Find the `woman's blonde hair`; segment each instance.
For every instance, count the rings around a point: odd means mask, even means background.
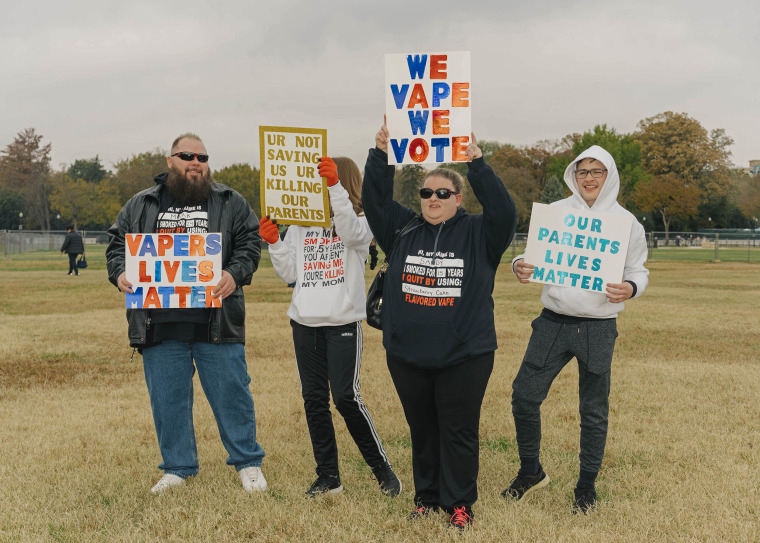
[[[451,181],[455,191],[460,194],[463,194],[464,188],[464,181],[462,175],[454,170],[446,168],[436,168],[426,174],[423,180],[423,184],[430,177],[439,176]]]
[[[362,188],[362,174],[355,162],[349,158],[345,157],[334,157],[333,159],[337,166],[338,172],[338,177],[341,184],[348,194],[354,210],[357,215],[363,214],[363,207],[361,198]]]

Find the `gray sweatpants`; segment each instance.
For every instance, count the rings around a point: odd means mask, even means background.
[[[579,370],[579,409],[581,420],[580,455],[580,470],[598,473],[604,453],[608,424],[611,363],[617,333],[616,319],[587,320],[570,324],[555,322],[541,315],[532,322],[533,331],[521,366],[513,383],[512,408],[515,424],[519,455],[524,458],[538,458],[540,449],[541,429],[540,406],[546,397],[554,379],[573,357],[577,358]]]

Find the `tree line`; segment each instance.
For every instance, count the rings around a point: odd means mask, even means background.
[[[718,228],[757,228],[760,215],[760,174],[752,176],[731,166],[730,158],[733,141],[722,129],[708,130],[687,114],[668,111],[640,121],[634,133],[619,133],[603,124],[582,133],[571,134],[557,140],[543,140],[532,146],[519,146],[491,141],[480,142],[485,158],[506,185],[517,206],[519,231],[527,232],[533,202],[551,203],[570,194],[563,180],[564,170],[580,152],[592,145],[601,145],[615,158],[621,181],[619,201],[645,224],[646,230],[683,231]],[[17,229],[20,224],[26,229],[56,230],[72,224],[79,229],[104,230],[110,226],[121,208],[132,195],[153,185],[153,176],[166,170],[166,150],[155,149],[125,158],[114,164],[112,171],[105,168],[98,156],[78,160],[55,171],[50,166],[51,144],[43,144],[41,135],[30,128],[21,132],[0,154],[0,229]],[[244,196],[256,212],[260,212],[260,171],[248,163],[238,163],[211,172],[214,179],[233,188]],[[393,196],[401,203],[418,211],[420,207],[418,191],[427,169],[420,165],[407,165],[397,170]],[[482,209],[472,191],[465,191],[464,206],[470,213],[479,213]],[[443,165],[466,175],[467,164],[456,163]]]

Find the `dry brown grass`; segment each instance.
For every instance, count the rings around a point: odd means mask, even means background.
[[[495,370],[485,398],[481,427],[481,466],[475,528],[461,535],[448,530],[442,517],[411,523],[404,519],[412,507],[411,448],[403,414],[385,366],[379,332],[366,328],[361,391],[406,490],[394,501],[382,496],[339,417],[336,421],[345,494],[308,502],[301,497],[315,475],[285,312],[291,293],[265,262],[247,291],[247,352],[258,421],[259,439],[267,454],[263,467],[271,488],[263,495],[247,496],[229,466],[208,405],[198,385],[195,410],[201,472],[183,488],[155,497],[147,491],[158,478],[159,456],[139,356],[130,365],[122,298],[95,263],[77,279],[44,268],[18,272],[18,262],[0,274],[0,330],[0,541],[432,541],[441,539],[491,541],[759,541],[760,467],[760,327],[757,265],[663,262],[651,263],[651,285],[643,297],[628,304],[619,324],[620,336],[613,365],[612,412],[607,452],[598,483],[600,509],[586,518],[569,513],[578,467],[577,369],[571,363],[558,378],[544,406],[543,462],[553,484],[521,503],[504,502],[498,495],[517,470],[518,462],[509,402],[512,382],[529,336],[530,322],[540,310],[539,287],[518,285],[505,264],[499,272],[495,294],[500,346]]]

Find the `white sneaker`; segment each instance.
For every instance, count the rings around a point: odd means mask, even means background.
[[[254,491],[265,491],[267,488],[267,483],[260,467],[248,467],[242,469],[238,472],[244,489],[246,492],[251,493]]]
[[[185,483],[185,479],[173,474],[165,473],[155,486],[150,491],[155,494],[160,493],[172,487],[181,485]]]

